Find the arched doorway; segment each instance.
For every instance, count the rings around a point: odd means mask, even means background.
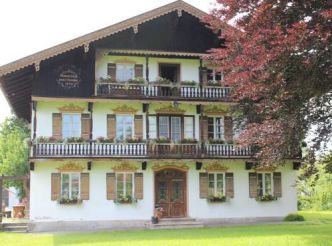
[[[185,171],[173,168],[167,168],[155,172],[155,206],[164,208],[163,217],[183,217],[187,216],[186,191],[186,173]]]

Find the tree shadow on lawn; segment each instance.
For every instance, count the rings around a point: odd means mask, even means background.
[[[180,246],[189,245],[210,245],[223,243],[227,243],[233,245],[320,245],[331,245],[332,239],[332,224],[316,224],[301,223],[297,224],[268,225],[260,226],[242,226],[222,228],[183,229],[179,230],[157,230],[125,231],[102,232],[90,233],[60,234],[53,235],[53,239],[54,245],[137,245],[182,245]]]

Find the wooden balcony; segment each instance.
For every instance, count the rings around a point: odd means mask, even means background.
[[[123,98],[126,99],[168,99],[202,101],[228,101],[230,100],[229,96],[231,92],[231,87],[216,87],[208,86],[204,87],[192,86],[181,86],[159,85],[148,84],[140,85],[127,84],[113,83],[97,83],[96,86],[96,96],[119,99]]]
[[[32,147],[32,158],[50,158],[81,157],[98,158],[102,157],[141,158],[150,158],[154,159],[159,158],[189,158],[187,159],[196,158],[247,158],[251,156],[251,151],[250,147],[240,147],[235,145],[225,144],[176,144],[154,143],[103,143],[90,142],[86,143],[35,143]]]

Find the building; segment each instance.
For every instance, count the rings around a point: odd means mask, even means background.
[[[254,166],[251,149],[238,147],[234,142],[239,132],[228,109],[234,103],[229,96],[231,91],[221,73],[202,59],[211,48],[222,46],[223,42],[199,20],[206,14],[181,0],[167,5],[16,61],[0,68],[2,89],[16,115],[30,121],[32,130],[30,215],[31,229],[37,231],[64,228],[94,228],[143,227],[151,218],[157,208],[163,208],[162,216],[174,218],[190,217],[205,223],[214,223],[268,220],[275,220],[297,210],[296,190],[295,185],[296,173],[292,160],[277,169],[259,169]]]

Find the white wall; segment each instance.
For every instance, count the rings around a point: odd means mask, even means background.
[[[61,220],[65,221],[76,220],[149,220],[153,214],[154,200],[154,175],[148,160],[148,167],[146,171],[142,171],[144,174],[144,199],[132,205],[128,204],[117,205],[112,201],[106,200],[106,173],[111,171],[111,165],[105,161],[94,161],[90,173],[90,200],[86,201],[79,205],[60,205],[55,201],[51,201],[51,172],[57,172],[56,167],[61,166],[61,161],[47,162],[36,162],[35,167],[35,171],[31,171],[31,198],[30,219],[34,221],[56,221]],[[199,171],[195,170],[195,161],[187,162],[191,167],[188,173],[187,193],[188,195],[188,216],[195,218],[235,218],[266,217],[274,217],[284,216],[297,210],[296,190],[295,186],[296,172],[291,167],[291,163],[277,171],[282,171],[282,197],[276,201],[270,202],[258,202],[254,199],[249,198],[248,177],[248,172],[245,168],[244,161],[221,160],[224,164],[230,168],[229,171],[234,173],[234,181],[235,197],[228,202],[217,204],[208,203],[205,199],[199,199]]]
[[[199,81],[199,59],[185,59],[163,58],[155,58],[151,57],[149,60],[149,80],[154,82],[159,75],[159,63],[169,63],[180,64],[180,81],[186,81],[184,80],[195,81]],[[146,61],[144,57],[126,56],[113,56],[107,55],[108,51],[107,49],[98,49],[96,52],[95,75],[97,81],[100,77],[107,78],[107,63],[115,63],[118,61],[127,61],[139,64],[143,64],[143,72],[144,78],[146,78],[145,74],[146,66]]]

